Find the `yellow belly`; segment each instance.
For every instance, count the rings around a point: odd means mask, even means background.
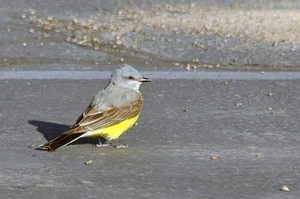
[[[126,131],[131,127],[132,127],[137,120],[139,116],[140,115],[135,116],[135,117],[125,120],[122,122],[112,126],[101,129],[98,129],[93,131],[89,131],[85,133],[83,137],[103,137],[107,139],[108,140],[116,139],[119,138],[120,135]]]

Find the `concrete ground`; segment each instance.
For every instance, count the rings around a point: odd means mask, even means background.
[[[65,79],[37,80],[23,79],[1,80],[1,101],[0,105],[1,135],[2,144],[0,148],[1,166],[1,196],[7,198],[182,198],[299,198],[299,169],[300,159],[298,154],[300,149],[299,118],[299,101],[300,94],[298,90],[299,79],[289,80],[240,80],[182,79],[164,80],[153,77],[154,82],[142,85],[141,91],[145,99],[145,104],[137,125],[121,136],[121,140],[131,147],[124,149],[115,149],[111,147],[95,148],[96,139],[83,140],[52,153],[37,150],[33,148],[62,133],[73,123],[88,104],[93,94],[107,84],[107,80],[75,80]],[[283,186],[287,186],[291,192],[280,191]],[[93,164],[85,165],[90,159]]]

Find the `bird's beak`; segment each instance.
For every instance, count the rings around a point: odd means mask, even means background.
[[[140,82],[150,82],[153,81],[149,78],[142,77],[139,81]]]

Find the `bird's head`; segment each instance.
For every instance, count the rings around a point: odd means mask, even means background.
[[[151,82],[151,79],[143,77],[138,71],[129,65],[128,64],[124,64],[121,66],[112,73],[110,82],[122,87],[130,89],[138,90],[141,83],[146,82]]]

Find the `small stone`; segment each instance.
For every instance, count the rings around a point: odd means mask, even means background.
[[[212,155],[210,159],[215,160],[217,160],[218,157],[214,155],[213,156]]]
[[[138,122],[135,122],[134,125],[137,126],[138,126]]]
[[[88,160],[90,161],[85,162],[85,165],[90,165],[94,162],[92,160]]]
[[[32,148],[36,148],[37,147],[33,144],[32,144],[28,147]]]
[[[73,57],[72,59],[76,61],[80,61],[82,59],[79,57]]]
[[[120,36],[116,36],[116,39],[115,40],[117,45],[122,45],[123,43]]]
[[[237,103],[236,106],[242,106],[242,103]]]
[[[284,186],[279,190],[289,192],[290,191],[288,187],[286,186]]]
[[[188,112],[189,110],[188,109],[184,109],[184,112]]]
[[[49,21],[53,21],[53,17],[52,16],[48,16],[47,19]]]
[[[192,70],[191,69],[191,68],[190,64],[187,64],[186,69],[188,71]]]
[[[35,14],[35,10],[31,9],[29,9],[30,14],[33,14],[31,15]]]
[[[272,96],[274,94],[270,93],[269,92],[268,96]]]

